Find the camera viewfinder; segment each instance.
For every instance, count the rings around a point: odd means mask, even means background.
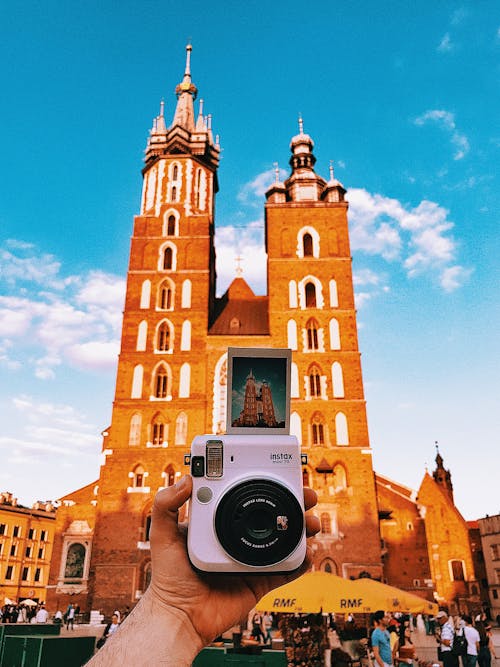
[[[193,456],[191,460],[191,473],[193,477],[204,477],[205,472],[204,457],[202,456]]]
[[[206,474],[207,478],[220,478],[223,474],[223,444],[221,440],[208,440],[206,444]]]

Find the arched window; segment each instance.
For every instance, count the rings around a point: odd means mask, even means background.
[[[170,215],[168,218],[167,223],[167,236],[175,236],[176,234],[176,219],[174,215]]]
[[[140,445],[141,427],[142,422],[142,418],[140,414],[137,413],[132,416],[130,423],[129,436],[129,446],[136,446]]]
[[[145,473],[144,469],[142,465],[138,465],[133,469],[132,484],[133,488],[140,488],[145,486]]]
[[[316,288],[313,282],[308,282],[305,286],[305,298],[306,308],[316,308],[317,301],[316,300]]]
[[[141,309],[145,309],[149,308],[150,304],[151,284],[150,280],[143,281],[141,289],[140,306]]]
[[[147,333],[147,322],[148,321],[144,320],[139,323],[136,347],[136,351],[146,351]]]
[[[160,364],[157,368],[156,372],[154,376],[154,382],[153,389],[154,397],[158,398],[163,399],[167,398],[170,394],[170,376],[168,368],[164,364]]]
[[[306,332],[307,334],[306,341],[307,351],[315,351],[319,349],[318,332],[318,325],[317,321],[313,318],[312,318],[307,321],[306,326]]]
[[[163,258],[163,270],[172,270],[173,266],[173,249],[169,246],[168,246],[164,249]]]
[[[451,577],[453,581],[465,581],[464,564],[462,560],[455,559],[450,561]]]
[[[64,574],[64,578],[73,580],[76,579],[82,579],[84,575],[84,568],[86,552],[86,549],[84,545],[80,543],[74,543],[69,546],[67,553]]]
[[[290,319],[288,322],[287,327],[288,347],[293,350],[297,350],[298,347],[297,342],[297,325],[294,319]]]
[[[156,415],[153,420],[151,433],[152,441],[153,446],[162,446],[163,444],[167,444],[168,430],[168,426],[161,415]]]
[[[312,445],[323,446],[325,443],[325,430],[324,421],[322,416],[318,414],[314,415],[311,424]]]
[[[347,487],[346,470],[342,464],[336,464],[333,469],[333,476],[334,486],[335,490],[339,490],[346,489]]]
[[[143,374],[143,365],[138,365],[134,367],[131,393],[131,398],[142,398]]]
[[[308,379],[309,383],[309,394],[312,398],[316,398],[321,397],[321,374],[319,368],[316,366],[312,366],[309,371]]]
[[[191,293],[192,285],[191,280],[187,279],[183,281],[182,285],[181,308],[191,308]]]
[[[181,351],[189,351],[191,348],[191,323],[189,320],[185,320],[182,325],[181,336],[181,345],[180,347]]]
[[[332,376],[333,398],[344,398],[345,394],[344,389],[343,375],[342,368],[339,362],[334,362],[332,365]]]
[[[172,171],[172,180],[176,181],[178,178],[178,166],[176,165],[174,165]]]
[[[336,441],[337,446],[349,445],[349,441],[347,419],[345,415],[341,411],[335,415]]]
[[[164,352],[169,352],[172,348],[171,326],[168,321],[164,321],[159,324],[157,331],[156,342],[156,347],[157,351]]]
[[[322,512],[320,517],[321,531],[322,534],[331,534],[332,530],[331,519],[330,514],[326,512]]]
[[[298,368],[296,363],[292,361],[291,366],[291,398],[299,398],[300,394],[299,393],[299,381]]]
[[[171,201],[173,202],[177,202],[177,188],[176,186],[172,186],[171,193]]]
[[[290,280],[289,283],[289,307],[292,308],[297,308],[298,303],[297,300],[297,284],[295,280]]]
[[[327,558],[322,562],[319,569],[325,572],[337,575],[338,571],[338,570],[337,566],[333,560]]]
[[[335,279],[331,279],[329,282],[330,302],[330,307],[338,307],[338,299],[337,284]]]
[[[304,257],[308,257],[313,256],[313,241],[312,237],[309,233],[305,233],[303,236],[303,255]]]
[[[338,321],[334,318],[332,318],[329,323],[330,339],[330,349],[337,350],[341,348],[340,341],[340,336],[339,325]]]
[[[168,278],[160,283],[158,290],[157,301],[157,308],[160,310],[173,310],[173,283]]]
[[[297,412],[293,412],[290,416],[290,434],[296,437],[300,445],[302,444],[302,430],[301,417]]]
[[[162,472],[162,476],[164,479],[164,486],[168,486],[169,487],[174,485],[175,483],[175,469],[172,464],[169,464],[165,469],[163,473]]]
[[[177,416],[176,422],[175,439],[175,445],[185,445],[187,440],[187,435],[188,419],[186,413],[182,412]]]
[[[144,530],[144,541],[149,543],[150,539],[151,519],[151,512],[149,512],[146,517],[145,519]]]
[[[190,394],[190,364],[186,362],[181,365],[180,371],[179,394],[179,398],[189,398]]]

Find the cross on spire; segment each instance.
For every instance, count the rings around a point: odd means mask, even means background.
[[[239,255],[235,258],[236,264],[236,274],[239,278],[243,274],[243,270],[241,266],[242,257]]]

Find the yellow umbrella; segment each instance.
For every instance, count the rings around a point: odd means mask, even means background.
[[[385,611],[396,611],[437,613],[438,608],[435,604],[396,588],[385,585],[370,579],[349,580],[321,571],[309,572],[293,581],[270,592],[259,601],[256,607],[258,611],[270,611],[286,613],[316,613],[321,611],[327,613],[371,613],[381,609]]]
[[[355,582],[321,571],[309,572],[293,581],[270,592],[259,601],[256,607],[258,611],[270,611],[288,613],[315,613],[319,612],[348,613],[349,611],[361,613],[374,611],[373,607],[367,606],[360,593],[355,587]]]
[[[369,578],[362,578],[352,582],[356,587],[359,592],[359,596],[365,600],[369,600],[373,610],[380,609],[386,611],[400,611],[410,613],[422,613],[437,614],[438,610],[438,605],[419,596]]]

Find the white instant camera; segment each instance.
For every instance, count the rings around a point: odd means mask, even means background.
[[[241,435],[205,435],[195,437],[186,463],[190,463],[193,484],[188,533],[188,553],[192,565],[200,571],[234,573],[274,573],[295,571],[303,563],[306,553],[306,543],[301,456],[300,448],[296,437],[288,435]]]

